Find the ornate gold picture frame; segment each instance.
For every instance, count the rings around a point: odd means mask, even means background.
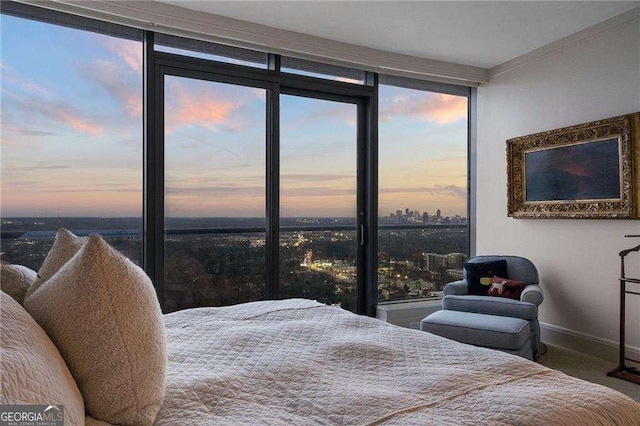
[[[508,216],[516,218],[581,218],[640,219],[640,112],[507,140],[507,170]]]

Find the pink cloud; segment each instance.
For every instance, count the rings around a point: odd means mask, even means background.
[[[140,72],[142,69],[142,44],[138,42],[134,41],[116,38],[106,38],[100,37],[101,44],[110,51],[122,59],[133,71]]]
[[[172,132],[178,127],[198,124],[215,129],[216,125],[224,124],[229,125],[228,121],[231,114],[240,108],[241,102],[233,102],[231,96],[224,96],[209,85],[199,84],[195,87],[188,87],[175,80],[169,81],[166,98],[166,106],[167,110],[165,123],[167,132]]]
[[[39,110],[44,116],[49,116],[54,118],[58,121],[60,121],[75,129],[89,134],[96,135],[103,133],[103,129],[100,125],[93,124],[82,118],[78,113],[63,105],[49,104],[47,103],[35,104],[35,108]]]
[[[89,134],[96,135],[100,134],[104,131],[100,126],[91,124],[79,117],[74,115],[70,112],[62,110],[54,110],[50,112],[55,116],[56,116],[68,125],[73,128],[84,132]]]
[[[431,121],[435,121],[441,124],[449,124],[463,118],[467,118],[468,104],[466,97],[448,95],[444,94],[435,94],[429,98],[425,105],[421,115]]]
[[[431,122],[435,122],[439,124],[450,124],[460,119],[465,119],[467,116],[467,97],[449,95],[445,94],[432,93],[427,96],[422,95],[418,96],[398,96],[392,99],[380,113],[382,120],[388,120],[394,115],[409,115],[421,117]]]
[[[80,74],[93,81],[104,88],[110,95],[123,105],[127,113],[131,117],[138,117],[142,115],[143,108],[142,91],[142,82],[140,78],[125,78],[127,72],[125,68],[119,64],[103,59],[98,59],[90,64],[82,64],[77,67]]]
[[[204,122],[220,123],[224,121],[229,114],[234,108],[233,104],[228,101],[220,101],[213,99],[198,99],[183,97],[180,108],[177,114],[177,120],[184,124],[190,124]]]
[[[2,78],[5,84],[8,83],[14,84],[35,94],[41,96],[49,97],[53,94],[50,90],[29,80],[21,75],[15,72],[10,66],[0,63],[0,68],[2,72]]]
[[[31,98],[23,99],[9,94],[5,92],[3,95],[9,96],[23,108],[30,113],[36,112],[46,119],[52,119],[55,121],[63,123],[72,128],[89,134],[96,135],[101,134],[103,130],[102,126],[90,122],[82,117],[80,111],[73,107],[64,103],[48,101],[41,98]]]
[[[9,82],[15,85],[20,89],[26,89],[27,94],[20,90],[18,94],[9,91],[3,88],[2,95],[16,102],[30,114],[36,112],[45,118],[64,123],[74,129],[93,135],[101,134],[103,130],[101,126],[94,124],[82,117],[83,111],[73,107],[63,100],[56,100],[56,97],[52,91],[28,80],[15,72],[9,66],[2,64],[3,77],[5,82]],[[3,127],[14,130],[17,126],[9,120],[3,120]]]

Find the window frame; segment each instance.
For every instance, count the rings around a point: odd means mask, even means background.
[[[366,185],[370,161],[366,156],[369,151],[371,133],[371,114],[375,87],[352,84],[279,72],[280,55],[269,54],[270,69],[266,70],[154,50],[154,34],[146,31],[144,60],[145,74],[145,181],[145,242],[143,250],[144,268],[154,283],[160,304],[164,306],[164,143],[164,76],[168,75],[267,89],[266,170],[266,299],[272,299],[280,297],[279,251],[280,219],[279,205],[280,111],[280,94],[356,104],[358,113],[357,144],[357,217],[356,230],[359,240],[370,243],[358,244],[357,256],[358,274],[356,293],[356,313],[373,313],[377,301],[370,300],[371,288],[375,283],[366,271],[375,270],[376,265],[369,265],[370,259],[376,259],[368,252],[376,249],[371,243],[377,241],[364,233],[376,227],[369,224],[372,215],[366,213],[373,210],[368,205],[372,199]]]
[[[420,88],[434,92],[466,96],[468,105],[467,188],[468,251],[470,256],[475,255],[476,174],[476,136],[477,88],[401,77],[387,76],[366,70],[364,83],[352,83],[289,73],[281,71],[282,56],[267,52],[267,69],[187,56],[154,50],[155,33],[75,15],[3,0],[1,13],[28,19],[129,38],[134,34],[143,33],[143,267],[154,283],[161,306],[164,298],[164,170],[163,87],[164,75],[171,75],[198,78],[215,76],[213,81],[267,89],[266,200],[267,271],[267,299],[277,298],[279,294],[279,182],[280,94],[285,94],[354,103],[358,104],[358,149],[357,160],[358,238],[365,242],[358,251],[357,312],[373,316],[378,303],[377,276],[378,254],[378,93],[379,85],[392,80],[403,87]]]
[[[376,89],[383,85],[433,93],[444,94],[463,97],[467,98],[467,178],[466,182],[467,192],[467,221],[465,225],[468,237],[466,247],[469,258],[475,256],[476,236],[475,222],[476,206],[476,155],[477,87],[459,86],[446,83],[424,80],[418,80],[405,77],[392,76],[382,74],[379,78]],[[386,300],[378,303],[387,305],[425,300],[440,300],[439,296],[423,298]],[[375,291],[377,298],[378,290],[376,285]]]

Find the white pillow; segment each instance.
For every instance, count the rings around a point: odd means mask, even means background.
[[[86,243],[70,261],[25,301],[25,307],[49,335],[60,351],[76,381],[84,398],[86,413],[96,419],[113,424],[152,425],[164,397],[166,360],[166,340],[161,311],[153,285],[141,269],[110,246],[99,235],[91,235]]]
[[[26,266],[19,265],[3,264],[0,267],[0,289],[9,295],[19,303],[22,304],[26,293],[37,277],[37,273]]]
[[[0,346],[3,352],[0,361],[0,404],[23,405],[64,405],[64,424],[77,425],[83,424],[85,414],[82,396],[68,368],[56,347],[42,329],[20,304],[4,292],[0,292]]]
[[[38,272],[38,275],[35,281],[29,288],[24,298],[27,299],[47,280],[62,268],[78,251],[86,241],[86,238],[78,237],[64,228],[59,228],[56,235],[53,245],[45,258]]]

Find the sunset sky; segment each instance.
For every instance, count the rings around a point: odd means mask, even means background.
[[[2,216],[142,216],[142,43],[1,15],[1,36]],[[176,77],[165,77],[166,216],[227,216],[260,217],[265,215],[265,90]],[[434,213],[439,207],[445,215],[466,215],[467,98],[381,86],[379,141],[380,216],[406,208]],[[355,212],[356,111],[355,105],[285,96],[281,100],[281,216],[352,216]]]

